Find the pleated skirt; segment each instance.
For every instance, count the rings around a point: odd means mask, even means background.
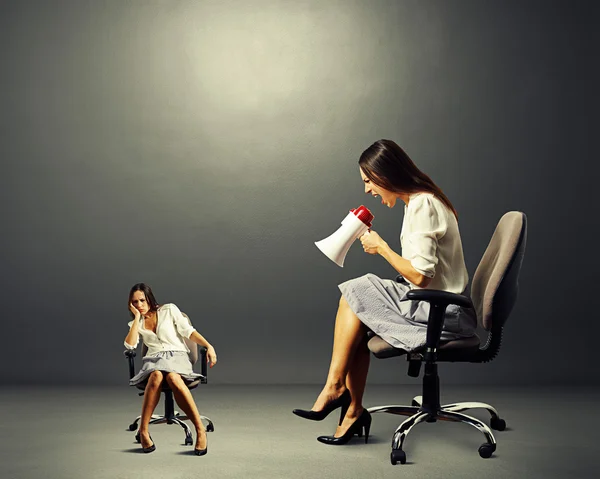
[[[179,374],[185,381],[190,382],[195,381],[203,376],[193,371],[187,352],[183,351],[160,351],[150,356],[146,355],[143,359],[142,369],[130,380],[130,386],[135,386],[146,382],[151,373],[155,371],[160,371],[166,374],[170,372]]]
[[[394,347],[410,351],[425,345],[427,324],[430,306],[428,302],[409,300],[406,295],[410,289],[409,283],[386,279],[382,279],[370,273],[363,276],[342,283],[338,287],[352,310],[363,323],[376,334]],[[449,305],[446,310],[445,318],[441,340],[449,340],[473,336],[477,325],[476,312],[471,308],[465,308],[455,305]]]

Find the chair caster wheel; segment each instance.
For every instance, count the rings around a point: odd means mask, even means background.
[[[498,417],[492,417],[490,421],[490,427],[495,430],[501,431],[505,430],[506,426],[506,421]]]
[[[391,465],[396,465],[398,461],[402,464],[406,464],[406,455],[404,451],[402,450],[392,450],[390,458],[391,460]]]
[[[416,407],[420,407],[420,404],[416,401],[413,399],[411,403],[411,406]]]
[[[135,435],[135,439],[137,443],[140,443],[141,442],[140,438],[140,434],[138,433]]]
[[[128,426],[129,431],[135,431],[137,428],[137,424],[133,423]]]
[[[493,453],[496,449],[496,444],[484,443],[479,448],[479,453],[480,457],[485,458],[490,458]]]
[[[192,445],[193,443],[193,441],[191,437],[186,437],[185,442],[186,447],[188,445]]]
[[[206,427],[206,431],[209,432],[213,432],[214,430],[214,425],[212,424],[208,424]]]

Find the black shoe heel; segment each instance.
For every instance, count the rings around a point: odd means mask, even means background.
[[[320,421],[327,417],[331,412],[339,407],[343,407],[343,414],[340,420],[340,424],[351,402],[351,398],[349,390],[345,390],[343,394],[334,400],[328,403],[321,411],[317,411],[297,409],[292,410],[294,414],[300,417],[311,420]]]
[[[365,444],[367,444],[370,431],[371,422],[372,418],[368,412],[368,416],[366,418],[364,425],[363,424],[365,435]]]
[[[365,409],[364,409],[360,416],[359,416],[343,435],[339,437],[331,436],[321,436],[317,437],[317,440],[322,443],[330,445],[343,445],[349,442],[352,437],[356,434],[361,435],[364,427],[365,433],[365,443],[367,443],[371,422],[371,417],[369,412]]]

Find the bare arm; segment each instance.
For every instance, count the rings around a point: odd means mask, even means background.
[[[214,348],[201,334],[196,331],[193,331],[189,338],[196,343],[207,348],[207,360],[210,364],[211,369],[215,365],[217,361],[217,357],[216,352]]]
[[[422,274],[415,269],[409,261],[392,250],[386,242],[380,247],[378,249],[378,254],[385,258],[391,266],[409,281],[419,287],[426,288],[430,283],[432,279]]]
[[[193,331],[189,338],[190,339],[201,346],[203,346],[207,348],[212,348],[212,347],[208,341],[199,333],[197,331]]]
[[[418,271],[413,267],[410,261],[393,251],[385,241],[374,231],[370,231],[361,236],[360,240],[363,246],[364,251],[370,254],[378,254],[387,260],[390,265],[406,279],[417,286],[424,288],[430,284],[431,279]]]
[[[133,348],[137,344],[139,336],[139,322],[141,315],[139,311],[130,303],[130,309],[134,315],[134,319],[130,328],[129,332],[125,338],[125,342]]]

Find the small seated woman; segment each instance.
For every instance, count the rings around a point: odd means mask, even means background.
[[[151,452],[156,449],[148,431],[150,419],[160,399],[161,387],[163,380],[167,381],[177,403],[195,426],[197,437],[194,451],[197,456],[207,454],[207,440],[206,433],[192,395],[186,384],[202,376],[194,372],[188,355],[189,351],[183,339],[188,338],[198,344],[207,348],[207,360],[211,368],[218,362],[215,349],[187,320],[175,304],[158,304],[150,287],[143,283],[138,283],[131,288],[128,302],[133,321],[129,322],[130,329],[124,341],[126,349],[135,349],[141,337],[148,350],[144,357],[141,371],[130,380],[130,386],[146,383],[139,430],[140,440],[144,452]]]

